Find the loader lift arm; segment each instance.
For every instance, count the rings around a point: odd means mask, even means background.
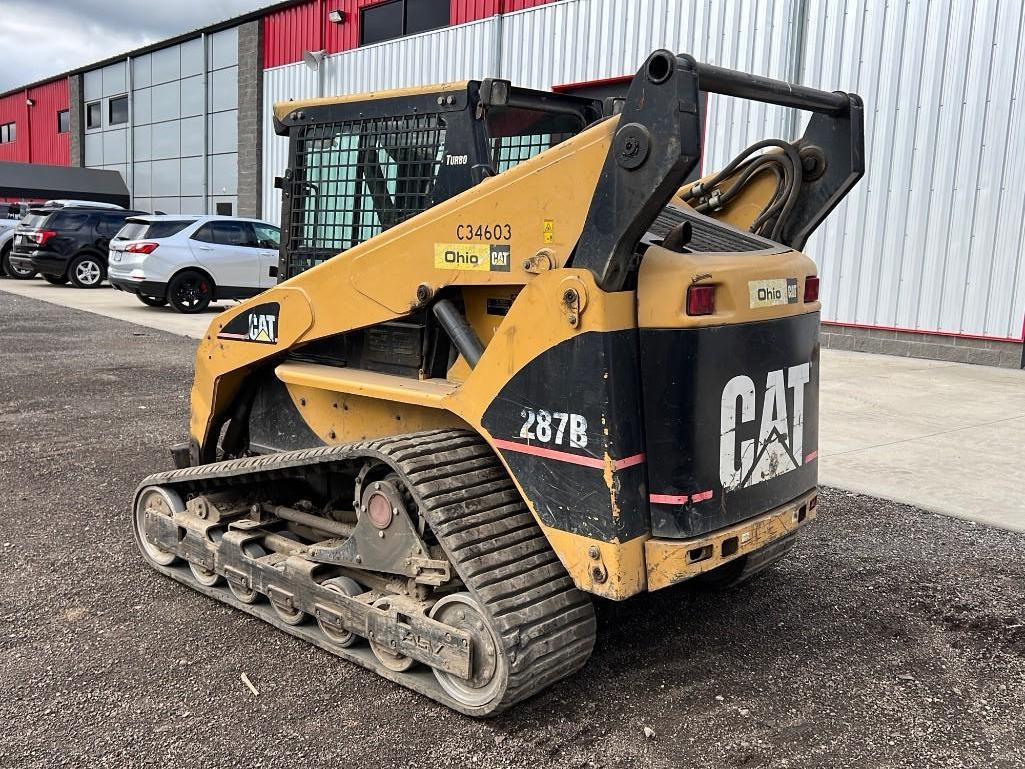
[[[603,290],[620,290],[631,273],[638,242],[679,189],[701,157],[701,129],[698,112],[698,94],[700,90],[814,112],[803,138],[787,150],[796,156],[790,166],[797,177],[791,180],[792,197],[776,218],[775,240],[799,250],[818,226],[865,172],[862,105],[858,96],[840,92],[828,92],[695,62],[692,57],[659,50],[651,54],[633,81],[625,99],[613,142],[604,164],[581,237],[570,264],[590,270]],[[716,183],[731,178],[744,155],[715,178]]]

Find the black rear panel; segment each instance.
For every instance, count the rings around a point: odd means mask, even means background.
[[[702,535],[757,515],[785,503],[816,485],[817,475],[819,355],[819,317],[817,313],[773,320],[700,329],[640,329],[647,462],[652,532],[655,537],[686,538]]]

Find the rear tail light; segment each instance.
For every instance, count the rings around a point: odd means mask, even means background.
[[[37,244],[41,246],[45,245],[46,243],[57,235],[56,231],[43,230],[41,231],[37,231],[34,236]]]
[[[686,307],[688,315],[693,316],[710,315],[715,313],[715,286],[711,285],[692,285],[688,287]]]
[[[818,301],[819,293],[819,276],[808,276],[805,281],[804,296],[804,303],[812,303]]]
[[[143,243],[131,243],[125,248],[125,252],[146,254],[150,254],[157,249],[158,245],[157,243],[145,242]]]

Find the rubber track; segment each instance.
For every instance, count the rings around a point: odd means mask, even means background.
[[[340,446],[324,447],[235,460],[155,474],[144,480],[138,490],[155,485],[173,488],[182,496],[317,472],[340,470],[347,472],[369,457],[389,464],[404,480],[463,583],[484,608],[508,662],[508,683],[500,700],[482,712],[458,708],[472,715],[496,714],[580,669],[590,656],[595,641],[595,618],[591,599],[576,588],[494,453],[478,435],[465,430],[437,430]],[[435,697],[451,706],[447,698]]]

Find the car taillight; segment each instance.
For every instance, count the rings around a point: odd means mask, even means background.
[[[819,276],[808,276],[805,281],[804,296],[804,303],[812,303],[818,301],[819,293]]]
[[[130,243],[125,249],[126,252],[135,253],[150,254],[157,249],[158,245],[157,243],[145,242],[143,243]]]
[[[696,316],[709,315],[715,313],[715,286],[711,285],[692,285],[688,287],[687,296],[687,314],[691,316]]]
[[[56,231],[44,230],[35,232],[35,239],[37,244],[41,246],[45,245],[46,243],[57,235]]]

